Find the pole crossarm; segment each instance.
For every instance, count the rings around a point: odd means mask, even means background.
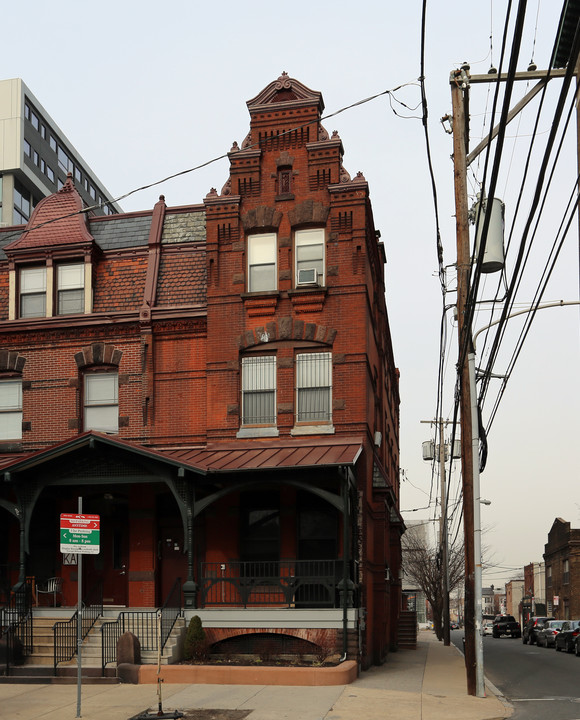
[[[524,81],[545,79],[548,80],[554,78],[561,78],[566,76],[566,69],[552,69],[551,71],[543,70],[516,72],[512,79],[516,81]],[[502,73],[500,74],[485,74],[469,75],[469,83],[478,83],[505,82],[508,78],[508,73]]]

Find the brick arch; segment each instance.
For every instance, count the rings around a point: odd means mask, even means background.
[[[93,343],[75,354],[74,358],[78,368],[81,369],[88,366],[104,364],[109,365],[119,366],[122,355],[122,351],[117,349],[114,345],[103,343]]]
[[[269,206],[261,205],[243,214],[241,219],[243,227],[246,232],[272,230],[277,230],[280,224],[282,217],[282,213],[274,208]]]
[[[326,345],[333,345],[337,333],[336,329],[314,323],[310,323],[290,317],[286,317],[268,323],[264,326],[253,328],[238,336],[238,346],[243,350],[254,346],[282,340],[302,340],[320,343]]]
[[[0,372],[8,372],[22,374],[26,359],[26,358],[20,355],[18,351],[12,351],[0,348]]]
[[[322,203],[311,200],[308,200],[298,204],[288,212],[288,218],[292,227],[309,224],[325,225],[330,211],[329,207],[323,205]]]

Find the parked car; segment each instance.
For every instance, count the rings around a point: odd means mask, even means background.
[[[580,620],[568,620],[564,622],[560,631],[555,638],[555,649],[558,651],[564,650],[569,653],[574,652],[575,648],[575,640],[580,634]]]
[[[483,622],[482,628],[483,636],[487,636],[487,635],[491,636],[493,632],[493,621],[488,620]]]
[[[521,637],[521,627],[519,622],[511,615],[497,615],[493,621],[492,630],[492,635],[495,639],[505,635],[517,638]]]
[[[538,631],[542,630],[546,621],[556,619],[552,617],[533,616],[525,623],[522,634],[522,640],[524,644],[534,644],[537,639],[537,635]]]
[[[555,646],[555,637],[559,632],[565,621],[563,620],[547,620],[545,623],[543,628],[537,632],[536,637],[537,646],[542,646],[547,648]]]

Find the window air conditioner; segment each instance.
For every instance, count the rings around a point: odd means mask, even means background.
[[[298,285],[318,285],[318,271],[314,268],[307,268],[303,269],[298,269]]]

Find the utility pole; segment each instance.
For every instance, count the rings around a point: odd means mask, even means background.
[[[505,82],[507,75],[469,75],[469,66],[451,72],[453,152],[456,220],[457,264],[457,315],[459,350],[458,374],[459,378],[462,461],[462,480],[464,511],[465,571],[464,620],[465,636],[465,656],[468,694],[484,697],[482,642],[478,636],[481,620],[476,614],[481,605],[481,564],[479,502],[478,426],[475,399],[475,380],[469,369],[469,358],[473,359],[474,349],[470,326],[466,321],[467,300],[469,293],[471,265],[469,235],[469,215],[467,185],[467,168],[498,133],[499,125],[468,155],[469,135],[468,125],[469,89],[471,83]],[[515,72],[514,81],[539,81],[507,115],[506,124],[513,120],[552,78],[565,78],[567,70],[553,68],[549,71]],[[578,8],[570,7],[570,14],[574,16],[574,28],[578,19]],[[580,104],[577,119],[580,138]],[[578,142],[578,155],[580,163],[580,141]],[[474,481],[477,487],[477,497],[474,492]]]
[[[468,135],[466,107],[469,95],[469,79],[467,68],[452,72],[450,80],[452,100],[454,178],[455,192],[457,259],[457,314],[459,349],[460,413],[461,429],[463,510],[464,524],[465,570],[464,625],[467,689],[468,695],[476,695],[475,638],[475,577],[473,495],[473,466],[471,400],[468,360],[468,353],[472,351],[471,329],[465,320],[471,265],[469,235],[469,216],[467,184],[467,161]]]

